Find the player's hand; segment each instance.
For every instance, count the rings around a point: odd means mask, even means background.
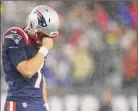
[[[43,37],[42,40],[42,46],[46,48],[46,49],[50,49],[53,48],[53,38],[51,38]]]

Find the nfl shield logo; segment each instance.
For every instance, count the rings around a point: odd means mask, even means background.
[[[23,107],[26,108],[27,107],[27,103],[23,102],[25,103],[22,103]]]

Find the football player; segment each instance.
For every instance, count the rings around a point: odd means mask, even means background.
[[[57,36],[60,23],[59,21],[59,17],[56,11],[50,7],[45,5],[42,5],[35,7],[29,15],[27,21],[27,23],[26,28],[13,27],[8,29],[4,37],[4,39],[2,51],[2,56],[3,66],[5,73],[5,78],[8,85],[8,88],[6,101],[4,111],[48,111],[49,109],[47,101],[47,96],[46,83],[45,79],[43,75],[43,70],[46,58],[50,49],[53,47],[53,38]]]

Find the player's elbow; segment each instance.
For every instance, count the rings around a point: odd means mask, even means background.
[[[17,67],[17,69],[21,74],[22,75],[27,78],[32,78],[32,76],[33,76],[35,72],[29,68],[28,64],[27,66],[27,61],[22,61],[24,62],[19,63]]]

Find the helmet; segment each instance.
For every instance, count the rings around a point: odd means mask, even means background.
[[[59,17],[56,11],[50,7],[49,6],[41,5],[36,7],[35,7],[29,15],[26,24],[27,22],[27,28],[29,33],[33,35],[34,35],[38,32],[42,32],[42,33],[47,35],[51,37],[57,36],[58,34],[59,25],[60,25]]]

